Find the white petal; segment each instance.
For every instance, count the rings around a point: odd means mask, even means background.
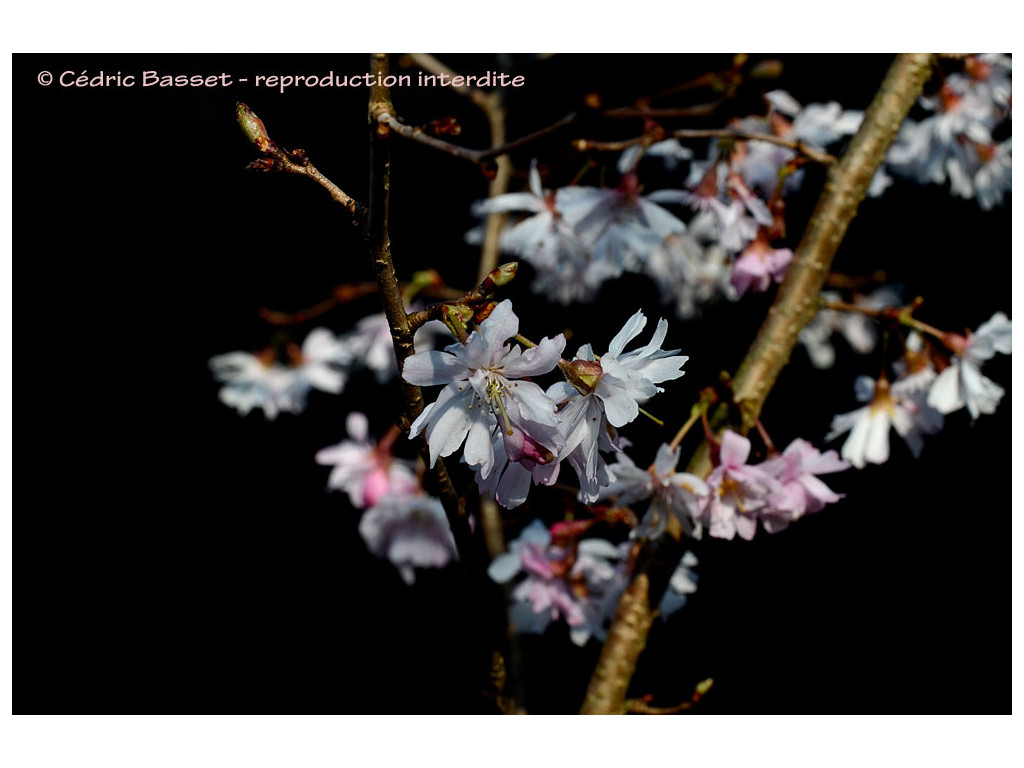
[[[446,352],[427,351],[414,354],[405,360],[403,368],[403,377],[407,382],[420,386],[427,386],[447,384],[466,379],[469,374],[469,370],[465,364],[452,354]]]
[[[890,421],[888,416],[883,411],[877,411],[871,415],[868,421],[868,432],[866,438],[864,455],[866,460],[872,463],[879,464],[885,463],[889,456],[889,441]]]
[[[928,394],[927,404],[943,414],[949,414],[964,406],[964,402],[960,395],[959,376],[959,362],[946,368],[936,377]]]
[[[357,442],[366,442],[368,437],[368,420],[364,413],[353,411],[346,418],[346,432],[350,439]]]
[[[642,310],[638,310],[626,323],[620,331],[613,339],[609,346],[608,353],[615,356],[619,356],[628,342],[634,338],[642,331],[646,324],[647,320]]]
[[[494,581],[500,584],[508,583],[521,569],[521,559],[518,553],[513,553],[507,552],[499,555],[492,561],[487,570],[489,577]]]

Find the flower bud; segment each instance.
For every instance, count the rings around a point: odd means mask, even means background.
[[[599,362],[586,360],[574,360],[566,366],[575,383],[583,385],[589,392],[593,391],[601,377],[603,370]]]
[[[516,274],[518,269],[518,262],[511,262],[501,265],[490,272],[481,284],[481,290],[488,291],[496,287],[501,287],[506,285],[512,281]]]
[[[270,139],[263,123],[253,111],[245,104],[241,102],[236,102],[236,118],[244,134],[257,148],[260,152],[264,152],[275,145]]]

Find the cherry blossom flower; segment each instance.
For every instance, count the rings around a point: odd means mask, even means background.
[[[542,633],[553,620],[563,617],[571,629],[582,627],[587,623],[587,617],[565,578],[571,566],[568,551],[551,545],[551,534],[539,519],[525,529],[517,540],[510,543],[509,551],[495,559],[488,569],[488,574],[498,583],[507,583],[521,572],[527,576],[512,590],[511,623],[519,632]]]
[[[666,444],[662,444],[657,453],[654,465],[653,501],[642,524],[646,522],[648,530],[661,531],[665,512],[674,515],[679,521],[685,533],[694,538],[701,538],[701,525],[699,521],[704,503],[711,492],[709,485],[702,479],[690,473],[675,471],[681,454],[679,448],[672,449]]]
[[[625,174],[619,187],[612,189],[585,187],[567,187],[559,190],[556,196],[556,204],[577,235],[589,248],[595,264],[602,264],[602,271],[608,278],[616,277],[626,271],[640,271],[645,260],[669,235],[683,233],[687,229],[683,222],[656,203],[663,201],[674,202],[674,192],[662,190],[647,196],[641,196],[639,180],[633,171]]]
[[[295,412],[295,405],[288,397],[297,373],[275,362],[265,362],[262,357],[239,351],[212,357],[209,363],[215,379],[224,383],[217,396],[224,404],[236,409],[243,417],[256,407],[263,410],[266,419],[274,420],[280,411]]]
[[[570,366],[582,386],[589,391],[582,393],[566,382],[556,384],[548,390],[548,395],[558,403],[565,443],[558,459],[567,458],[579,476],[582,498],[591,503],[596,500],[599,487],[609,481],[605,464],[598,454],[601,449],[614,448],[614,430],[634,420],[639,414],[639,405],[663,389],[656,384],[681,377],[684,373],[681,369],[689,357],[677,355],[678,350],[662,350],[661,346],[667,334],[668,324],[661,318],[651,341],[646,346],[624,353],[625,346],[643,330],[647,321],[642,311],[637,311],[610,343],[608,353],[598,358],[589,344],[582,346]]]
[[[792,260],[793,254],[789,248],[778,249],[772,248],[762,229],[762,234],[757,237],[738,258],[733,268],[731,283],[741,297],[750,288],[757,292],[767,291],[772,282],[781,283]]]
[[[603,281],[618,274],[603,261],[593,259],[587,246],[577,236],[572,226],[558,208],[559,194],[543,190],[536,162],[531,167],[528,192],[504,194],[479,203],[472,208],[475,215],[484,215],[493,213],[524,212],[534,214],[507,229],[501,240],[501,250],[517,255],[532,265],[538,273],[533,286],[534,290],[566,304],[575,301],[590,301],[595,297]]]
[[[828,145],[856,132],[863,118],[862,111],[844,110],[836,101],[825,104],[814,103],[803,106],[786,91],[775,90],[764,94],[770,108],[767,117],[751,117],[734,123],[734,127],[747,132],[767,134],[801,142],[823,151]],[[749,187],[767,199],[774,194],[779,183],[779,172],[797,156],[793,149],[762,141],[737,141],[729,160],[732,170],[740,175]],[[797,189],[802,182],[804,174],[801,169],[786,175],[784,190],[789,191]]]
[[[702,520],[708,524],[708,532],[713,537],[731,539],[738,533],[740,537],[749,540],[756,534],[757,519],[775,508],[785,497],[785,490],[778,480],[759,466],[753,466],[746,463],[750,453],[751,445],[748,439],[730,430],[726,430],[722,435],[719,453],[719,463],[708,478],[707,483],[710,493],[702,512]]]
[[[333,467],[328,479],[327,489],[345,491],[353,506],[359,509],[375,506],[385,495],[408,496],[416,494],[420,487],[412,462],[394,458],[387,446],[378,446],[368,441],[368,421],[364,414],[352,411],[346,419],[346,428],[349,438],[336,445],[318,451],[315,458],[318,464]]]
[[[828,503],[834,503],[842,498],[822,482],[817,476],[845,470],[850,466],[847,462],[840,460],[836,451],[832,450],[822,453],[806,440],[796,439],[785,450],[783,454],[767,459],[759,465],[761,469],[779,480],[783,488],[783,495],[774,505],[772,510],[762,515],[761,520],[766,531],[774,533],[787,527],[789,523],[800,518],[806,513],[820,512]]]
[[[351,363],[352,357],[346,345],[327,329],[317,328],[308,334],[300,350],[293,347],[290,353],[296,364],[287,367],[275,361],[267,354],[259,356],[239,351],[213,357],[209,362],[214,377],[225,384],[219,392],[220,400],[245,415],[255,408],[260,408],[267,419],[274,420],[279,412],[300,413],[304,410],[309,390],[316,389],[335,394],[341,393],[347,380],[346,366]]]
[[[629,578],[629,551],[632,545],[628,541],[617,545],[601,538],[584,538],[569,547],[553,545],[551,532],[540,520],[534,520],[509,546],[509,551],[495,558],[488,570],[490,578],[504,585],[520,575],[524,577],[511,591],[510,622],[518,632],[543,633],[553,620],[564,619],[568,626],[570,638],[575,645],[583,646],[593,637],[603,640],[615,614],[618,602]],[[696,575],[690,570],[696,563],[696,558],[688,552],[671,578],[669,587],[659,609],[666,615],[681,607],[696,588]]]
[[[640,529],[647,538],[653,538],[663,533],[668,514],[675,516],[682,525],[685,533],[694,538],[700,538],[701,528],[699,521],[703,504],[710,491],[706,483],[700,478],[689,473],[675,471],[681,453],[678,448],[672,449],[665,443],[659,449],[651,471],[645,471],[637,467],[623,451],[616,454],[616,463],[608,467],[612,480],[608,486],[600,490],[599,499],[612,499],[618,504],[626,506],[644,499],[653,499],[641,523]]]
[[[646,316],[639,309],[626,323],[609,345],[608,352],[599,358],[595,356],[589,344],[585,345],[577,352],[576,359],[600,363],[600,371],[593,389],[602,402],[609,423],[614,427],[621,427],[635,419],[640,411],[638,405],[664,389],[655,385],[682,377],[685,372],[681,370],[689,357],[676,354],[681,350],[662,350],[661,346],[667,336],[668,322],[660,318],[654,335],[646,346],[624,353],[625,346],[642,332],[647,322]]]
[[[554,455],[524,432],[517,433],[509,438],[523,441],[519,461],[510,461],[506,451],[505,436],[498,426],[497,420],[492,416],[491,438],[494,461],[488,468],[483,465],[475,466],[477,484],[480,492],[494,499],[502,506],[511,509],[519,506],[526,501],[531,484],[551,485],[557,480],[560,466]]]
[[[977,139],[968,139],[953,147],[946,166],[950,179],[950,194],[967,199],[976,197],[979,205],[984,210],[991,210],[1003,202],[1005,194],[1012,189],[1012,139],[996,144],[986,134]]]
[[[558,419],[554,405],[537,384],[515,380],[549,372],[557,365],[566,340],[561,334],[553,339],[544,338],[536,347],[524,351],[507,341],[518,333],[519,322],[509,300],[502,301],[469,337],[464,345],[459,343],[448,346],[443,352],[431,351],[415,353],[404,362],[403,377],[410,383],[424,386],[446,384],[436,401],[428,406],[412,425],[410,438],[425,432],[432,466],[439,456],[448,456],[465,443],[464,459],[468,465],[480,467],[485,477],[490,475],[496,461],[491,439],[492,415],[500,426],[507,459],[520,462],[524,457],[538,462],[543,458],[538,445],[553,457],[559,446]]]
[[[667,190],[659,193],[661,201],[686,203],[696,211],[711,214],[715,226],[714,241],[731,254],[739,253],[757,234],[760,227],[773,225],[774,219],[766,205],[747,185],[739,175],[730,171],[726,163],[717,162],[704,166],[695,163],[691,168],[690,189],[678,192]],[[697,174],[705,167],[701,176]]]
[[[689,232],[679,235],[673,235],[666,239],[662,247],[652,253],[646,264],[647,272],[660,288],[663,302],[674,302],[676,314],[682,319],[699,317],[703,308],[721,296],[733,302],[739,297],[731,282],[730,261],[725,250],[716,243],[702,244],[694,235],[697,229],[712,218],[712,214],[699,214],[690,224]]]
[[[558,461],[566,460],[576,473],[580,484],[579,499],[585,503],[592,503],[598,499],[600,489],[612,480],[601,452],[611,452],[617,449],[618,435],[608,423],[601,399],[593,392],[582,394],[570,383],[563,381],[552,385],[547,391],[547,396],[557,404],[563,438],[563,446],[558,455]]]
[[[441,502],[429,496],[402,496],[392,495],[381,498],[375,506],[367,510],[360,521],[359,530],[369,550],[379,557],[389,560],[398,570],[403,580],[410,585],[415,583],[415,568],[441,568],[457,558],[457,550]]]
[[[919,122],[906,119],[886,158],[887,167],[895,173],[923,183],[944,183],[949,176],[952,194],[966,198],[977,197],[980,205],[987,210],[1002,202],[1004,194],[1011,186],[1010,141],[997,145],[992,141],[992,132],[1009,114],[1011,59],[1001,56],[987,55],[968,59],[964,73],[949,74],[937,95],[919,99],[921,106],[936,113]]]
[[[781,137],[794,139],[817,148],[822,149],[844,137],[855,133],[863,120],[863,112],[856,110],[844,110],[838,102],[814,103],[802,106],[787,92],[780,90],[765,93],[765,99],[777,113],[791,117],[793,121],[788,125],[782,121],[776,120],[773,124],[774,132]]]
[[[982,374],[980,370],[982,364],[998,353],[1011,354],[1011,322],[1003,312],[997,312],[973,334],[966,338],[953,334],[947,334],[947,341],[958,353],[949,366],[936,377],[927,398],[927,403],[945,415],[966,406],[973,421],[981,414],[993,414],[1005,390]]]
[[[906,441],[913,455],[918,457],[923,447],[922,434],[934,434],[942,427],[942,415],[924,401],[925,393],[911,383],[891,385],[883,376],[877,381],[862,375],[855,382],[856,399],[869,404],[859,409],[834,417],[827,441],[847,432],[851,433],[840,451],[841,457],[858,469],[864,468],[867,463],[882,464],[889,459],[889,432],[891,427]]]

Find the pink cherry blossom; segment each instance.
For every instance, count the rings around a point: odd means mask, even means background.
[[[386,446],[379,447],[368,441],[368,423],[364,414],[354,411],[346,418],[346,428],[349,438],[334,446],[320,450],[315,457],[318,464],[333,467],[328,480],[328,489],[345,491],[354,507],[361,509],[374,506],[386,495],[407,496],[417,493],[420,487],[412,462],[394,458]]]
[[[748,439],[730,430],[726,430],[722,435],[719,456],[719,462],[706,481],[711,494],[703,509],[702,518],[708,525],[708,532],[713,537],[731,539],[737,534],[748,540],[753,538],[756,532],[758,517],[776,507],[785,497],[785,490],[778,480],[759,466],[751,466],[746,463],[750,453],[751,445]]]

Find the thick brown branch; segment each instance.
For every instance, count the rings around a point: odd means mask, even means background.
[[[837,249],[880,163],[929,75],[933,56],[925,54],[904,54],[896,58],[843,158],[832,166],[817,207],[794,256],[793,262],[767,317],[733,381],[735,397],[742,409],[742,424],[734,425],[744,433],[754,425],[768,394],[788,359],[802,327],[813,318],[819,306],[818,295]],[[646,632],[637,632],[636,627],[649,627],[654,608],[660,600],[660,591],[647,589],[651,579],[665,580],[679,559],[653,562],[654,569],[640,568],[620,601],[618,613],[592,678],[582,710],[583,714],[622,713],[625,693],[645,643]],[[706,442],[691,460],[688,471],[705,477],[712,469]]]

